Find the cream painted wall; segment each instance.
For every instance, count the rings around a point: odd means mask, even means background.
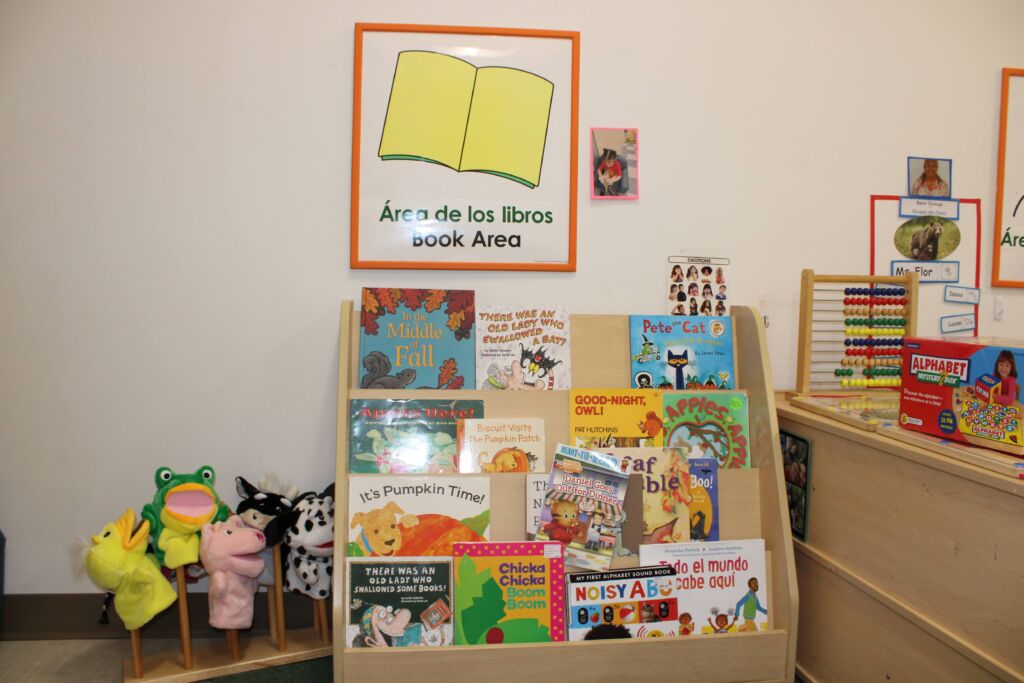
[[[763,306],[770,317],[769,342],[777,387],[793,384],[799,271],[805,267],[832,273],[866,272],[868,257],[868,194],[901,192],[908,153],[953,157],[956,195],[983,198],[984,280],[989,274],[995,181],[999,68],[1024,65],[1024,4],[1015,1],[777,2],[493,3],[463,0],[376,3],[271,1],[171,2],[8,0],[0,5],[0,528],[7,534],[7,593],[90,591],[89,581],[73,572],[71,542],[153,495],[152,474],[159,465],[191,470],[206,462],[217,466],[223,495],[234,504],[231,477],[277,469],[304,487],[321,486],[333,475],[338,302],[366,285],[473,287],[490,304],[547,299],[581,313],[658,311],[664,251],[710,246],[731,253],[738,265],[729,287],[740,301]],[[354,21],[550,27],[582,31],[580,146],[586,152],[588,126],[636,126],[641,134],[642,199],[638,203],[579,200],[579,271],[574,274],[421,273],[350,271],[347,266],[353,33]],[[992,322],[993,292],[984,288],[982,332],[1024,338],[1021,294],[1000,290],[1008,313],[1001,323]]]

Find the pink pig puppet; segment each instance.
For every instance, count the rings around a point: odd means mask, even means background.
[[[252,625],[254,594],[258,588],[258,579],[264,567],[264,561],[257,555],[265,546],[265,536],[260,531],[245,526],[236,514],[224,522],[204,525],[201,530],[200,559],[209,576],[209,622],[212,627],[223,629],[246,629]]]

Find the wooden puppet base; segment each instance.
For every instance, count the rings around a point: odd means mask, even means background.
[[[187,670],[183,668],[181,651],[171,651],[143,658],[144,677],[134,678],[132,660],[124,662],[124,681],[160,681],[170,683],[183,683],[283,665],[332,655],[332,647],[323,643],[322,631],[309,628],[288,631],[288,651],[283,653],[277,649],[277,644],[265,635],[240,639],[240,661],[233,661],[230,646],[226,638],[204,647],[197,647],[192,653],[193,667]]]
[[[192,669],[194,662],[191,641],[189,613],[187,597],[187,582],[184,567],[177,567],[175,571],[176,581],[176,587],[178,594],[179,622],[183,669]]]

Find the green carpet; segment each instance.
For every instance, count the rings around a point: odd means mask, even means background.
[[[332,675],[333,657],[325,657],[277,667],[211,679],[217,683],[290,683],[294,681],[313,682],[332,682]]]

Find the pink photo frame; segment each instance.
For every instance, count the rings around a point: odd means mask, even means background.
[[[591,127],[590,132],[589,183],[591,200],[639,200],[638,166],[639,152],[638,128],[612,127]]]

